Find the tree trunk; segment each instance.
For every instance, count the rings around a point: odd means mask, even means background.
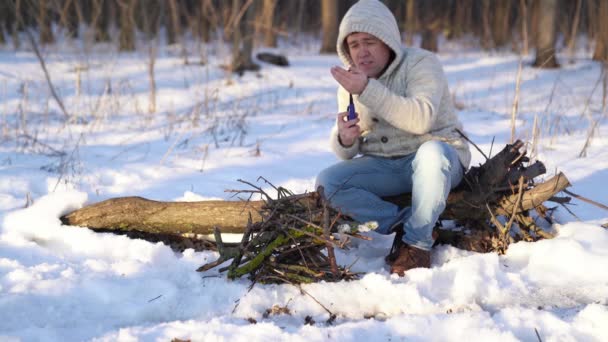
[[[135,30],[134,13],[137,1],[138,0],[118,0],[120,11],[120,25],[119,48],[120,51],[135,51]]]
[[[320,53],[336,53],[336,48],[338,33],[338,4],[337,0],[321,0],[322,28],[322,43]]]
[[[145,36],[148,41],[152,40],[156,38],[160,27],[161,5],[158,0],[149,0],[145,3],[141,3],[141,7],[145,7],[140,15],[142,23],[142,29],[145,34]]]
[[[522,39],[520,52],[522,56],[527,56],[529,51],[529,32],[528,28],[529,18],[528,4],[527,4],[526,0],[520,0],[519,6],[520,16],[519,21],[520,19],[521,41]]]
[[[482,0],[481,20],[482,22],[481,45],[483,49],[487,50],[491,49],[495,47],[494,42],[492,38],[492,31],[490,22],[491,18],[491,13],[490,0]]]
[[[421,48],[434,52],[438,52],[438,35],[441,30],[441,24],[440,3],[435,0],[425,0],[422,12],[423,17],[422,30],[422,37]]]
[[[12,11],[10,11],[10,6],[7,4],[1,1],[0,6],[0,45],[2,45],[6,44],[5,31],[5,27],[7,32],[10,32],[10,16]]]
[[[21,44],[19,36],[19,32],[23,26],[23,19],[21,16],[21,7],[22,5],[21,0],[15,0],[14,5],[14,20],[11,26],[11,34],[13,45],[15,50],[19,49]]]
[[[274,15],[277,3],[277,0],[264,0],[263,3],[262,18],[261,22],[263,23],[264,41],[265,46],[270,47],[277,47],[277,38],[275,26]]]
[[[576,0],[575,11],[571,26],[567,40],[567,47],[570,58],[570,62],[573,62],[574,60],[576,41],[579,23],[580,21],[580,16],[582,4],[582,0]]]
[[[416,0],[406,0],[405,19],[405,44],[409,46],[413,45],[413,38],[417,28],[417,20],[418,18],[416,8]]]
[[[166,27],[167,31],[167,42],[169,45],[178,43],[181,38],[181,31],[178,7],[176,0],[167,0],[168,9],[169,13],[167,15],[168,23]]]
[[[511,36],[510,24],[511,4],[511,0],[495,0],[494,3],[495,8],[494,11],[494,17],[492,21],[492,26],[493,41],[496,47],[500,47],[507,44]]]
[[[203,234],[212,234],[214,227],[220,227],[223,233],[242,233],[250,214],[255,222],[261,220],[258,211],[264,203],[260,201],[245,202],[239,201],[166,202],[159,202],[137,197],[124,197],[111,199],[77,210],[62,218],[63,222],[70,225],[85,226],[92,229],[131,230],[153,233],[161,233],[182,234],[186,233]]]
[[[255,18],[255,8],[256,0],[251,1],[249,7],[245,9],[242,18],[239,18],[244,5],[241,0],[233,0],[232,17],[233,28],[232,32],[233,52],[231,67],[232,71],[238,74],[242,74],[246,71],[254,71],[259,70],[259,65],[255,64],[252,59],[253,49],[253,43],[254,37],[252,24]]]
[[[40,0],[38,3],[38,22],[39,32],[40,36],[39,37],[41,44],[48,44],[54,42],[54,38],[51,25],[51,20],[49,17],[48,4],[46,0]]]
[[[454,39],[462,37],[463,33],[465,32],[466,26],[466,18],[467,14],[472,10],[471,5],[469,0],[465,0],[452,3],[452,14],[451,18],[450,29],[448,39]]]
[[[94,31],[94,40],[97,42],[105,42],[110,41],[110,37],[108,31],[111,14],[110,4],[110,0],[93,0],[92,5],[91,22],[90,24]]]
[[[536,24],[536,57],[533,66],[543,68],[558,68],[559,66],[556,59],[556,49],[555,51],[557,32],[556,33],[557,9],[557,0],[540,0],[538,4],[539,8]]]
[[[78,10],[77,6],[80,6],[76,0],[65,0],[62,5],[58,5],[59,21],[61,25],[65,30],[65,36],[70,38],[74,38],[78,37],[79,17]]]
[[[298,41],[298,39],[303,29],[304,16],[306,13],[306,0],[297,0],[297,3],[296,18],[294,22],[295,30],[294,37],[294,41]]]
[[[595,40],[596,44],[593,56],[593,60],[600,61],[604,62],[604,63],[608,62],[608,22],[606,21],[608,17],[608,1],[600,1],[598,9],[598,17],[603,19],[597,21],[596,36]]]

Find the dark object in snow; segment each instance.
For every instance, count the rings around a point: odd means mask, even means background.
[[[277,54],[265,52],[261,52],[256,55],[256,58],[260,61],[279,66],[289,66],[289,64],[288,60],[285,56]]]

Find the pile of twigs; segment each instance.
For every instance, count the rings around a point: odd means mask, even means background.
[[[328,207],[319,192],[295,195],[284,188],[276,187],[261,177],[260,178],[277,190],[278,196],[275,200],[259,187],[242,180],[240,182],[250,185],[255,190],[228,190],[238,194],[261,195],[265,203],[261,210],[262,222],[254,222],[250,219],[240,244],[236,246],[227,246],[222,242],[220,229],[216,228],[214,234],[220,258],[214,262],[201,266],[197,271],[206,271],[232,259],[231,264],[218,270],[222,272],[227,271],[228,278],[233,279],[248,275],[253,282],[268,283],[309,283],[321,281],[333,281],[356,279],[357,274],[337,265],[333,247],[344,248],[348,239],[341,241],[334,239],[330,232],[340,216]],[[353,232],[352,236],[362,237]]]
[[[525,151],[519,151],[524,145],[520,140],[508,145],[492,158],[486,157],[486,162],[480,166],[472,167],[466,174],[460,187],[451,193],[446,209],[442,215],[442,219],[452,219],[471,230],[466,235],[463,231],[454,239],[439,231],[439,242],[448,243],[464,249],[482,252],[497,252],[501,254],[507,251],[508,244],[519,241],[533,241],[553,237],[552,233],[541,228],[536,218],[541,218],[552,224],[551,212],[555,209],[544,205],[545,201],[553,202],[560,205],[565,205],[570,201],[570,197],[560,197],[556,194],[571,185],[562,173],[539,183],[535,178],[547,172],[541,161],[531,163]],[[536,215],[532,215],[532,211],[536,211]]]

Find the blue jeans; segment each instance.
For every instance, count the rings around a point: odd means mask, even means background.
[[[409,245],[429,251],[433,244],[432,231],[439,216],[445,208],[447,197],[451,189],[459,184],[463,176],[463,167],[454,148],[444,142],[434,141],[426,141],[415,153],[396,159],[368,155],[340,162],[324,170],[317,176],[316,187],[323,186],[325,195],[329,200],[331,206],[357,221],[362,222],[376,221],[378,225],[377,232],[390,235],[393,226],[403,222],[404,235],[402,240]],[[401,194],[412,192],[412,201],[411,206],[400,211],[397,205],[382,200],[381,197]]]

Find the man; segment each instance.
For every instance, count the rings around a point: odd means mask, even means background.
[[[450,189],[458,185],[471,158],[467,143],[458,132],[462,127],[454,111],[445,75],[435,54],[421,49],[402,47],[400,34],[395,17],[384,4],[377,0],[361,0],[350,8],[340,24],[337,46],[338,55],[348,70],[333,66],[331,73],[340,85],[338,92],[339,113],[330,137],[332,149],[343,161],[324,170],[317,176],[317,187],[321,185],[332,206],[359,222],[377,221],[377,232],[388,235],[397,229],[403,229],[402,243],[397,244],[398,255],[391,265],[391,272],[403,276],[406,270],[417,267],[430,267],[430,251],[434,242],[432,230],[445,205]],[[396,205],[382,200],[381,197],[407,193],[412,192],[412,206],[400,211]],[[357,118],[348,121],[346,109],[349,103],[349,94],[353,95]]]

